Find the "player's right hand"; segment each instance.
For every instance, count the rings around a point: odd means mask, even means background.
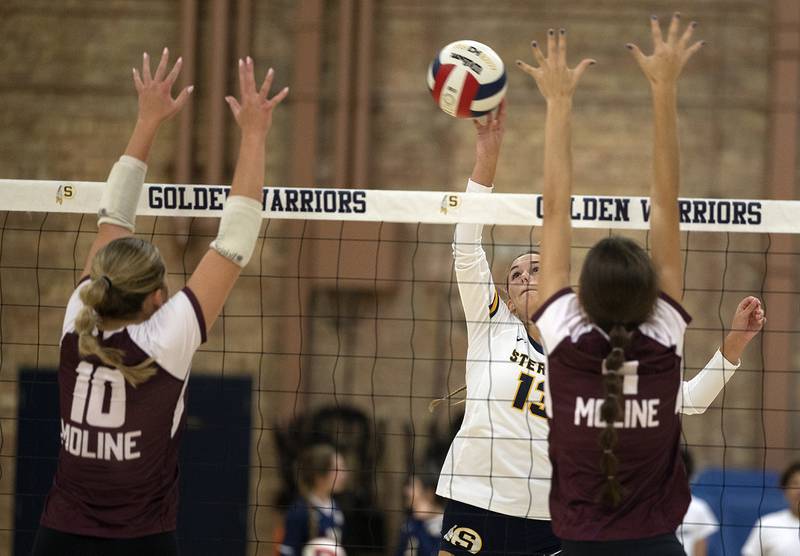
[[[176,98],[172,99],[172,88],[180,72],[182,65],[182,58],[178,58],[172,69],[167,73],[169,58],[168,48],[164,48],[159,64],[154,75],[151,76],[150,60],[147,51],[143,55],[143,61],[141,73],[133,67],[133,76],[134,84],[138,94],[139,113],[137,118],[141,121],[158,125],[170,118],[179,111],[186,104],[193,89],[192,85],[188,86],[181,91]]]

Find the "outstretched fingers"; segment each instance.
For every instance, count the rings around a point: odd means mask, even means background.
[[[660,23],[656,15],[652,15],[650,20],[651,24],[651,32],[654,46],[658,46],[664,42],[660,26]]]
[[[688,45],[691,38],[695,29],[697,28],[698,24],[696,21],[692,21],[686,28],[679,41],[679,46],[684,48]]]
[[[179,57],[174,65],[172,69],[167,76],[165,82],[168,86],[171,89],[178,77],[180,73],[182,66],[183,62],[182,57]]]
[[[678,39],[679,25],[680,27],[681,16],[679,12],[675,12],[672,16],[668,32],[668,37],[667,41],[671,44],[675,44]]]
[[[147,52],[143,52],[142,75],[142,80],[144,85],[148,85],[152,80],[149,55]]]
[[[169,51],[167,47],[165,47],[162,52],[162,54],[154,76],[152,77],[156,81],[162,81],[165,76],[169,58]]]
[[[567,38],[566,31],[563,27],[559,30],[558,45],[558,64],[562,67],[567,67]]]
[[[584,59],[577,65],[573,71],[574,73],[574,80],[576,84],[580,79],[583,74],[587,68],[598,63],[593,59]]]
[[[682,57],[682,63],[686,63],[690,58],[706,44],[706,41],[701,40],[693,44],[690,48],[686,49]]]
[[[556,59],[557,53],[557,40],[555,30],[551,28],[552,29],[548,29],[547,50],[547,58],[552,60]]]
[[[176,111],[181,109],[185,105],[188,100],[194,89],[193,84],[182,89],[178,96],[176,98],[174,102]]]
[[[266,74],[263,82],[259,91],[259,95],[264,99],[266,99],[268,95],[270,89],[274,78],[274,72],[273,68],[269,68]]]
[[[540,67],[546,63],[546,59],[539,46],[538,42],[534,40],[531,43],[531,49],[535,60]]]
[[[274,107],[281,103],[288,95],[289,91],[289,86],[282,88],[282,90],[269,100],[270,106]]]
[[[239,114],[241,111],[241,106],[235,97],[231,96],[226,96],[225,99],[226,102],[229,106],[235,118],[238,120]]]
[[[644,65],[646,61],[646,57],[639,47],[632,43],[626,44],[626,48],[630,51],[634,58],[642,69],[644,69]]]
[[[516,60],[516,64],[519,68],[530,76],[535,78],[540,70],[520,60]]]
[[[134,84],[138,94],[144,89],[144,84],[137,69],[133,68],[132,71]]]

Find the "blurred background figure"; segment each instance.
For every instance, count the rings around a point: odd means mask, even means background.
[[[401,527],[398,541],[395,552],[395,556],[433,556],[438,555],[444,509],[443,500],[436,495],[439,467],[435,462],[427,461],[418,472],[412,472],[408,479],[404,489],[404,493],[408,515]]]
[[[308,544],[312,554],[316,554],[315,549],[325,554],[343,554],[340,548],[345,522],[344,515],[335,502],[334,495],[340,492],[346,487],[347,473],[343,456],[331,444],[317,444],[311,446],[302,453],[298,461],[297,470],[300,495],[286,512],[284,534],[279,553],[285,556],[299,556],[306,553],[304,547]],[[314,542],[321,538],[330,539],[335,544]]]
[[[742,550],[742,556],[779,556],[800,554],[800,461],[796,461],[787,467],[782,475],[779,483],[788,504],[787,509],[762,516],[755,524]]]
[[[678,539],[683,546],[687,556],[706,556],[708,552],[707,538],[719,530],[719,523],[709,504],[697,496],[693,492],[690,504],[682,523],[676,532]],[[691,483],[694,473],[694,464],[692,456],[688,449],[684,448],[682,455],[687,474]]]

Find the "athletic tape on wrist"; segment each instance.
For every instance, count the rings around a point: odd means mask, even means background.
[[[112,224],[123,227],[133,232],[135,228],[135,221],[136,211],[143,186],[147,168],[145,163],[131,156],[123,155],[113,166],[108,178],[106,185],[103,190],[98,211],[98,224]]]
[[[243,268],[247,265],[252,255],[260,229],[263,214],[261,203],[251,198],[243,196],[230,196],[226,201],[222,214],[217,238],[210,244],[210,248],[215,250],[221,255]]]

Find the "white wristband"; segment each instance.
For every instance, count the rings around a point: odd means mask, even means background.
[[[131,156],[124,155],[113,166],[108,178],[107,183],[103,190],[98,213],[98,224],[111,224],[123,227],[133,232],[135,228],[135,217],[147,169],[147,164]]]
[[[263,216],[261,203],[249,197],[241,196],[230,196],[226,201],[220,222],[218,236],[209,246],[226,258],[243,268],[247,265],[252,255],[260,229]]]

